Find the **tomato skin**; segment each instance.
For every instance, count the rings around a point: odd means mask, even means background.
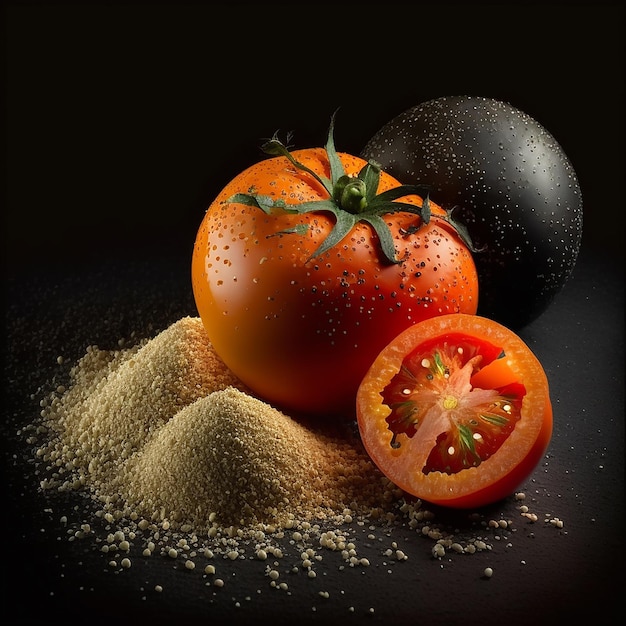
[[[547,377],[539,361],[525,343],[512,331],[492,320],[477,315],[451,314],[426,320],[405,330],[382,350],[364,378],[357,393],[357,418],[363,444],[373,461],[388,478],[406,492],[431,503],[456,508],[480,507],[497,501],[511,494],[532,472],[546,452],[552,433],[552,410]],[[383,401],[381,393],[400,370],[407,356],[418,346],[450,332],[465,334],[475,338],[477,343],[485,342],[502,347],[505,356],[486,365],[470,379],[473,388],[490,389],[509,385],[514,381],[521,383],[525,390],[521,405],[521,418],[496,452],[478,465],[451,474],[440,471],[424,473],[417,459],[426,459],[433,445],[417,432],[412,438],[405,437],[398,448],[391,447],[392,433],[387,420],[392,410]]]
[[[354,417],[354,401],[360,381],[381,348],[407,326],[431,316],[453,312],[476,313],[478,298],[477,274],[471,254],[448,223],[436,217],[445,212],[432,204],[432,219],[412,235],[403,234],[421,218],[403,211],[386,216],[399,258],[407,257],[396,265],[382,259],[377,238],[369,224],[359,222],[343,241],[316,258],[311,257],[334,226],[334,216],[321,212],[298,214],[274,211],[269,214],[251,206],[224,201],[237,193],[256,192],[293,204],[328,198],[322,186],[306,173],[297,170],[283,156],[260,161],[235,177],[211,204],[200,225],[192,256],[192,284],[197,308],[211,342],[227,366],[259,397],[285,410],[306,414]],[[328,178],[329,166],[324,149],[293,150],[293,157],[314,171]],[[366,163],[361,158],[338,153],[347,174],[357,174]],[[382,172],[378,192],[399,186],[396,180]],[[310,225],[306,232],[285,232],[304,223]],[[407,196],[404,202],[421,205],[421,197]]]

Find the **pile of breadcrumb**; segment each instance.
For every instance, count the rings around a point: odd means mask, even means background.
[[[43,397],[41,415],[24,433],[33,449],[42,491],[79,492],[92,501],[91,517],[76,521],[67,533],[72,540],[91,539],[114,570],[131,567],[134,558],[156,555],[181,560],[185,569],[194,569],[201,558],[202,571],[216,587],[225,584],[218,574],[214,558],[280,559],[286,536],[299,551],[300,567],[313,577],[320,550],[337,551],[348,567],[368,567],[368,559],[360,556],[358,542],[349,529],[357,526],[367,529],[370,540],[374,529],[395,523],[432,541],[431,557],[491,551],[493,538],[505,538],[515,531],[513,520],[476,518],[475,530],[461,537],[436,522],[435,515],[419,500],[409,498],[380,473],[364,451],[353,424],[316,429],[285,414],[253,396],[226,367],[211,346],[199,318],[184,317],[151,339],[110,352],[91,346],[71,370],[69,381]],[[517,510],[527,524],[538,521],[520,493],[514,495]],[[392,542],[385,555],[399,561],[409,557]],[[273,586],[282,586],[276,566],[268,566],[265,573]],[[561,519],[545,518],[551,527],[563,528]]]
[[[330,520],[346,510],[363,515],[389,503],[395,496],[396,489],[384,479],[358,444],[358,440],[318,433],[249,394],[215,353],[198,318],[185,317],[154,338],[131,349],[110,353],[91,347],[72,371],[71,387],[58,390],[48,398],[42,411],[43,423],[52,435],[36,452],[52,471],[44,486],[62,489],[86,489],[107,508],[114,508],[124,516],[135,515],[159,524],[167,520],[174,527],[189,526],[202,533],[217,527],[255,528],[266,523],[281,527],[294,521]]]

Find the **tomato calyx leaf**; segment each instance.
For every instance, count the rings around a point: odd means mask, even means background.
[[[247,194],[239,193],[233,195],[226,200],[227,203],[237,203],[242,204],[260,209],[267,214],[271,214],[275,208],[286,210],[288,209],[287,204],[281,199],[276,200],[270,196],[257,194],[251,189]]]
[[[333,182],[327,178],[320,175],[295,159],[286,145],[281,142],[276,132],[271,139],[264,143],[260,148],[269,156],[277,157],[281,156],[287,158],[296,168],[308,173],[324,187],[332,198],[333,192]],[[333,171],[338,166],[329,160],[331,167],[331,176],[335,175]],[[343,167],[340,162],[341,174],[344,174]]]
[[[381,173],[381,166],[370,160],[356,176],[347,175],[334,143],[334,132],[335,112],[332,116],[325,148],[330,170],[330,179],[319,174],[296,159],[276,134],[262,145],[262,150],[269,156],[287,158],[292,165],[313,177],[329,193],[327,199],[296,204],[288,204],[281,200],[275,200],[269,196],[256,194],[251,189],[247,194],[237,193],[227,199],[226,203],[238,203],[256,207],[269,214],[276,210],[293,214],[300,214],[316,212],[329,212],[335,217],[335,223],[331,231],[312,254],[311,258],[317,257],[331,249],[344,239],[358,222],[368,223],[377,235],[384,259],[391,264],[403,263],[404,259],[398,258],[390,229],[383,218],[387,215],[400,212],[411,213],[419,218],[409,234],[416,232],[423,224],[428,224],[431,217],[430,202],[428,198],[429,187],[422,185],[403,185],[377,194]],[[414,194],[423,199],[421,206],[397,200]],[[302,229],[289,229],[279,234],[292,232],[303,233]]]
[[[447,209],[445,216],[441,216],[439,217],[452,226],[468,249],[473,253],[478,253],[486,251],[487,246],[476,247],[474,244],[468,229],[466,225],[455,217],[454,213],[462,207],[455,205],[451,209]]]

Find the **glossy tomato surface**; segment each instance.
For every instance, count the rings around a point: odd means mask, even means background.
[[[535,119],[507,103],[490,98],[455,96],[431,100],[406,110],[383,126],[369,141],[361,153],[362,158],[376,160],[383,169],[403,183],[423,183],[431,186],[431,198],[447,210],[455,208],[454,215],[466,225],[476,248],[481,250],[474,256],[479,276],[481,297],[478,313],[496,320],[514,329],[519,329],[540,315],[547,307],[571,275],[581,245],[583,213],[581,190],[572,164],[555,138]]]
[[[262,160],[233,178],[209,207],[199,227],[192,258],[192,283],[197,308],[211,342],[228,367],[259,397],[283,409],[308,414],[354,416],[354,403],[359,383],[381,349],[402,330],[426,318],[455,312],[476,313],[478,299],[477,272],[470,252],[443,216],[442,208],[431,204],[432,216],[427,224],[414,214],[401,211],[384,216],[399,262],[391,262],[383,257],[379,239],[370,223],[359,221],[340,242],[318,255],[316,250],[336,225],[334,215],[324,212],[291,213],[278,209],[268,212],[232,200],[233,194],[253,192],[291,205],[326,198],[327,192],[309,173],[297,169],[283,156]],[[294,150],[294,159],[323,176],[329,176],[329,163],[324,149]],[[356,156],[338,154],[347,174],[355,175],[366,163]],[[382,172],[378,192],[399,186],[399,182]],[[404,200],[417,206],[423,202],[419,196],[409,196]]]
[[[497,322],[475,315],[453,314],[430,319],[408,328],[383,349],[364,378],[357,395],[357,419],[363,443],[372,459],[384,474],[406,492],[429,502],[456,508],[479,507],[500,500],[513,492],[532,472],[546,451],[552,434],[552,410],[547,377],[538,359],[517,335]]]

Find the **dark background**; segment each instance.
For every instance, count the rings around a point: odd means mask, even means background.
[[[141,5],[10,3],[6,13],[6,88],[7,194],[3,213],[6,263],[9,273],[70,261],[79,265],[105,257],[128,258],[189,254],[204,209],[231,177],[260,158],[259,144],[278,129],[294,132],[294,147],[323,146],[331,113],[340,106],[336,135],[338,150],[357,153],[386,121],[419,102],[446,95],[475,95],[505,100],[534,117],[555,136],[576,168],[585,201],[585,244],[605,253],[623,249],[623,230],[610,222],[622,214],[620,192],[623,176],[623,7],[600,4],[562,5],[323,5],[297,9],[291,5],[237,4],[218,5]]]
[[[624,530],[623,190],[624,180],[624,8],[602,3],[551,5],[210,5],[43,4],[10,3],[4,7],[5,193],[2,217],[4,298],[6,306],[2,439],[5,465],[3,600],[7,624],[103,623],[253,623],[265,616],[277,624],[331,622],[385,624],[391,619],[434,624],[552,624],[579,617],[609,624],[622,609]],[[94,344],[113,349],[119,337],[151,335],[194,310],[189,271],[192,246],[204,210],[227,181],[260,157],[259,144],[277,130],[293,131],[295,147],[323,145],[332,111],[340,107],[335,136],[338,150],[357,153],[384,122],[417,103],[441,96],[464,94],[499,98],[533,116],[558,140],[577,172],[584,202],[583,248],[572,278],[547,312],[520,333],[547,369],[555,410],[555,432],[548,453],[527,487],[536,511],[563,517],[565,534],[521,527],[508,552],[500,546],[487,558],[463,557],[441,563],[429,558],[430,543],[407,539],[408,563],[339,576],[332,558],[319,582],[321,589],[345,586],[345,602],[320,603],[315,586],[291,582],[293,594],[264,594],[233,614],[233,599],[258,587],[248,562],[236,571],[238,583],[211,601],[203,582],[154,559],[122,576],[103,572],[102,561],[80,544],[59,541],[58,515],[74,506],[72,500],[43,502],[28,463],[30,452],[17,432],[37,414],[39,393]],[[167,583],[168,593],[142,600],[155,581]],[[514,501],[498,504],[491,513],[517,516]],[[495,569],[488,583],[478,575],[487,564]],[[59,353],[66,357],[65,369],[55,363]],[[348,602],[358,607],[355,615],[346,612]],[[380,553],[365,554],[379,564]]]

